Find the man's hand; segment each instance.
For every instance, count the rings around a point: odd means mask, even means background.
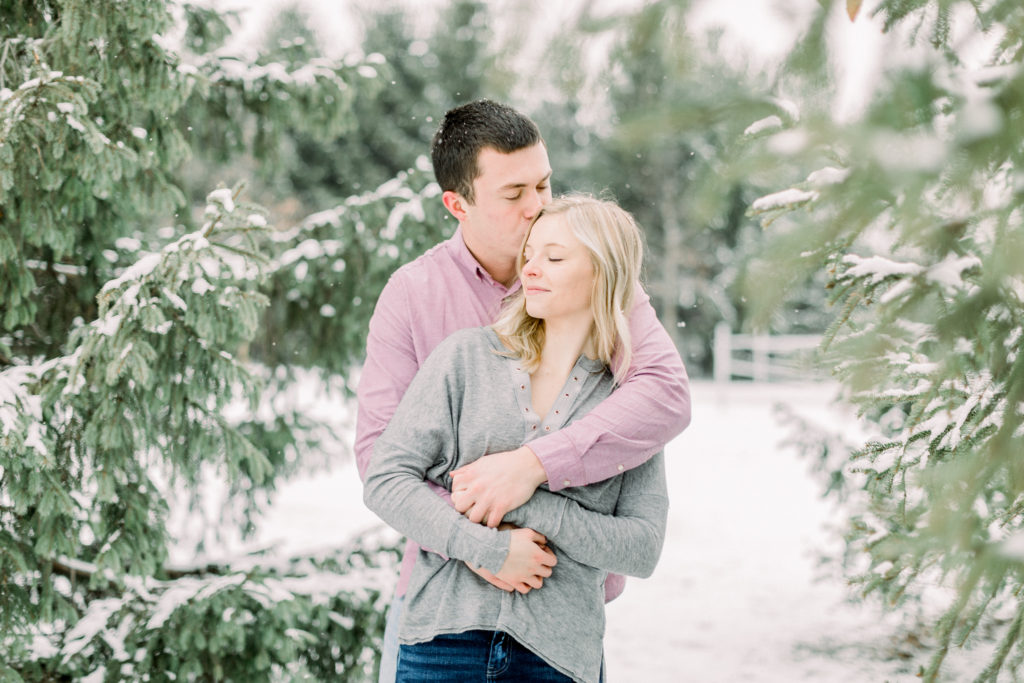
[[[495,575],[498,579],[511,585],[518,592],[526,594],[533,588],[542,588],[543,579],[550,576],[557,560],[554,554],[546,545],[546,538],[537,532],[526,528],[512,530],[509,553],[500,571]]]
[[[490,527],[497,527],[504,515],[528,501],[538,486],[547,479],[547,474],[535,454],[526,445],[515,450],[490,454],[452,472],[452,500],[456,510],[465,515],[474,523],[484,523]]]

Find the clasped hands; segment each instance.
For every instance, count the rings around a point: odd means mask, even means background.
[[[478,575],[496,587],[507,592],[517,591],[524,594],[535,588],[542,588],[543,579],[550,576],[557,560],[543,535],[531,529],[521,529],[501,521],[507,513],[527,502],[540,484],[546,481],[547,475],[535,454],[528,447],[524,446],[512,451],[490,454],[452,472],[452,501],[457,511],[463,514],[471,521],[503,530],[511,529],[511,539],[509,553],[501,569],[495,574],[481,567],[467,566]]]

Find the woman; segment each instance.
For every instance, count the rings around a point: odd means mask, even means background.
[[[451,491],[451,472],[487,453],[510,450],[543,433],[556,430],[589,411],[615,388],[613,365],[623,374],[629,365],[628,323],[624,311],[630,310],[642,259],[642,239],[632,218],[613,203],[586,197],[565,197],[546,205],[532,224],[518,263],[522,287],[493,326],[460,331],[438,346],[414,379],[386,431],[378,439],[363,490],[366,504],[393,527],[434,552],[422,552],[409,585],[401,629],[398,680],[503,680],[600,680],[604,623],[604,582],[607,571],[648,577],[660,555],[668,506],[662,453],[635,469],[600,483],[553,492],[541,487],[528,503],[504,518],[521,528],[492,529],[468,521],[431,490],[430,482]],[[486,568],[521,591],[505,594],[478,578],[462,561]]]

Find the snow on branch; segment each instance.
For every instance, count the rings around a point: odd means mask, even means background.
[[[46,456],[49,452],[44,435],[42,405],[40,397],[34,394],[30,386],[38,381],[40,367],[34,365],[11,366],[0,373],[0,446],[11,451],[15,451],[15,439],[20,442],[22,447],[31,449],[41,456]]]
[[[815,200],[818,196],[818,192],[814,191],[803,190],[795,188],[792,188],[764,196],[754,201],[751,207],[752,211],[757,213],[783,209],[791,209]]]
[[[951,253],[946,259],[928,269],[926,277],[930,281],[940,285],[950,290],[963,289],[968,288],[964,278],[966,272],[981,268],[982,264],[981,260],[975,256],[957,256]]]
[[[65,664],[75,658],[85,663],[103,655],[100,645],[110,649],[112,662],[130,663],[129,651],[139,662],[148,644],[176,637],[182,628],[194,628],[195,614],[203,614],[215,604],[223,611],[223,623],[252,623],[254,612],[265,611],[268,617],[260,620],[264,628],[279,629],[288,640],[307,640],[309,624],[279,611],[280,604],[301,603],[328,608],[330,620],[346,629],[356,627],[355,619],[365,612],[375,613],[391,593],[397,555],[372,534],[318,557],[268,558],[271,563],[247,562],[207,568],[207,572],[166,580],[128,576],[118,579],[107,574],[104,593],[113,593],[113,597],[99,597],[89,602],[78,621],[65,632],[57,623],[35,648],[36,659],[58,658]]]
[[[743,135],[748,137],[757,135],[762,133],[781,129],[784,125],[782,119],[776,115],[772,115],[761,119],[751,124],[744,130]]]
[[[917,275],[925,271],[924,267],[914,263],[899,262],[880,256],[862,257],[852,254],[843,257],[843,263],[850,265],[844,273],[844,277],[853,278],[868,278],[872,284],[876,284],[888,278],[898,276],[908,276]]]
[[[274,268],[287,267],[299,261],[310,261],[325,257],[333,258],[347,247],[345,243],[336,239],[307,238],[295,243],[302,235],[325,227],[337,229],[349,221],[356,232],[362,235],[367,229],[359,215],[364,208],[379,206],[386,207],[387,212],[380,225],[379,237],[387,242],[393,242],[398,236],[400,227],[408,220],[423,222],[426,218],[425,203],[440,194],[440,187],[434,182],[428,182],[420,189],[415,189],[410,183],[411,178],[423,169],[402,173],[371,191],[350,197],[336,207],[309,215],[295,229],[273,233],[272,239],[277,242],[292,243],[296,245],[285,250],[275,261]],[[344,268],[344,261],[338,261],[338,268]]]
[[[839,184],[846,180],[850,173],[850,169],[842,169],[830,166],[827,166],[815,171],[808,175],[807,180],[808,184],[815,187],[822,187]]]
[[[843,257],[843,263],[849,266],[843,274],[843,279],[864,279],[873,285],[889,279],[908,277],[923,276],[926,281],[937,285],[947,293],[969,289],[971,285],[964,280],[966,274],[981,267],[982,263],[977,257],[969,255],[961,256],[951,254],[938,263],[928,267],[913,262],[901,262],[877,255],[866,257],[850,254]],[[886,302],[913,291],[913,287],[904,281],[895,285],[882,300]]]

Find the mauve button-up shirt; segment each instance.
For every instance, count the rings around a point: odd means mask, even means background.
[[[355,456],[360,477],[364,478],[376,438],[383,432],[421,364],[442,340],[459,329],[489,325],[496,317],[504,299],[519,288],[518,280],[509,288],[494,280],[473,256],[463,241],[460,229],[453,236],[397,270],[382,291],[369,324],[366,357],[357,386],[358,410],[355,445]],[[690,395],[687,375],[678,351],[660,323],[646,293],[639,288],[630,321],[633,348],[630,371],[621,386],[583,418],[565,428],[531,441],[529,446],[544,466],[551,491],[598,482],[643,463],[683,430],[690,422]],[[396,593],[403,596],[418,550],[415,542],[407,542]],[[625,578],[610,574],[605,591],[609,600],[621,593]]]

